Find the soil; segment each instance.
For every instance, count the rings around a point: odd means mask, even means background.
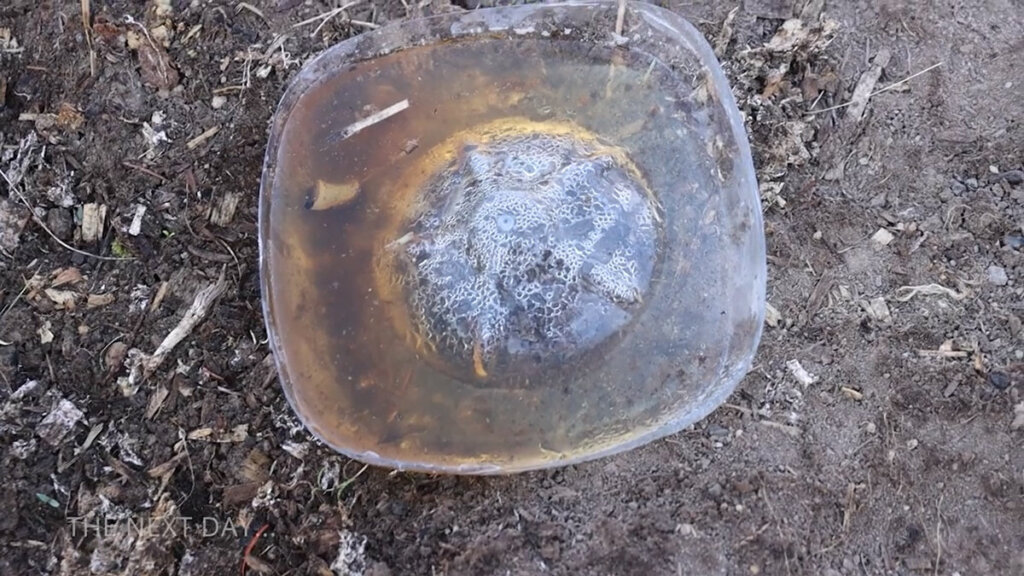
[[[324,23],[297,25],[334,7],[320,0],[12,2],[0,6],[0,187],[0,535],[1,574],[775,574],[1024,574],[1024,98],[1024,13],[1018,0],[901,2],[762,0],[665,2],[716,43],[751,132],[765,206],[771,314],[755,366],[726,405],[688,431],[622,455],[553,471],[490,478],[436,477],[365,468],[318,445],[296,421],[282,396],[268,351],[260,309],[256,231],[257,195],[268,121],[287,82],[307,57],[374,24],[460,7],[443,2],[362,2]],[[159,364],[152,355],[197,299],[210,303],[192,310],[201,320]],[[873,93],[865,108],[848,104],[855,93]],[[803,10],[804,26],[783,23]]]

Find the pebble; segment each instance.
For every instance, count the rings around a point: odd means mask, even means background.
[[[998,286],[1003,286],[1007,285],[1009,280],[1005,269],[1000,266],[993,265],[987,268],[987,276],[989,283]]]
[[[1024,183],[1024,170],[1013,170],[1001,173],[998,177],[1002,180],[1012,185],[1019,185]]]
[[[999,390],[1005,390],[1010,386],[1011,380],[1008,374],[1000,371],[994,371],[989,373],[987,379],[990,385]]]
[[[54,234],[59,238],[63,240],[68,240],[72,235],[74,224],[72,215],[69,210],[62,208],[53,208],[47,211],[46,218],[47,225]]]
[[[716,424],[712,424],[708,426],[706,431],[709,437],[721,437],[728,436],[730,433],[729,429]]]

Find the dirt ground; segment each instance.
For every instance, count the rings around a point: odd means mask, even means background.
[[[443,2],[359,2],[327,21],[313,19],[338,5],[320,0],[7,2],[0,9],[0,316],[0,574],[239,574],[278,574],[817,574],[1024,574],[1024,76],[1024,8],[1019,0],[864,1],[700,0],[663,3],[693,21],[718,48],[751,132],[765,205],[771,313],[756,365],[726,406],[690,430],[624,455],[559,470],[496,478],[434,477],[364,468],[317,445],[294,419],[279,389],[266,344],[259,302],[256,230],[257,196],[267,123],[286,83],[306,58],[328,45],[387,21],[458,8]],[[196,302],[197,292],[212,301],[203,319],[157,367],[152,355]]]

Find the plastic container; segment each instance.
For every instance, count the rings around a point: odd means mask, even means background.
[[[259,230],[264,314],[286,399],[306,426],[325,443],[356,460],[397,469],[460,474],[497,474],[567,465],[617,453],[676,432],[709,414],[726,399],[750,367],[761,333],[765,307],[765,248],[757,184],[742,120],[714,53],[696,29],[678,16],[651,5],[629,2],[619,36],[615,2],[569,2],[478,10],[395,24],[342,42],[314,58],[297,74],[274,115],[262,181]]]

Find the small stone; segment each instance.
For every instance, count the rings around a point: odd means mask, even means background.
[[[724,437],[729,435],[730,433],[729,429],[728,429],[716,424],[712,424],[708,426],[706,431],[709,437]]]
[[[987,274],[988,282],[997,286],[1004,286],[1008,284],[1009,280],[1005,268],[1000,266],[992,265],[987,270]]]
[[[62,240],[69,240],[73,231],[73,219],[69,210],[62,208],[53,208],[47,211],[46,220],[47,226],[56,236]]]
[[[977,178],[968,178],[964,182],[968,189],[973,190],[977,189],[979,184]]]
[[[999,390],[1005,390],[1010,386],[1011,382],[1010,376],[1004,372],[998,371],[993,371],[988,374],[987,379],[988,383]]]
[[[884,228],[880,228],[872,237],[872,241],[876,243],[880,247],[889,245],[895,238],[893,234]]]
[[[104,357],[105,364],[108,370],[113,371],[120,369],[126,356],[128,347],[125,343],[118,341],[120,342],[115,342],[108,347]]]
[[[916,439],[912,439],[908,441],[907,440],[906,446],[908,450],[913,450],[917,448],[920,442]]]
[[[221,95],[217,95],[212,98],[211,103],[211,107],[216,110],[221,109],[227,102],[227,98]]]
[[[1024,183],[1024,170],[1013,170],[1001,173],[998,177],[1002,180],[1012,185],[1019,185]]]

